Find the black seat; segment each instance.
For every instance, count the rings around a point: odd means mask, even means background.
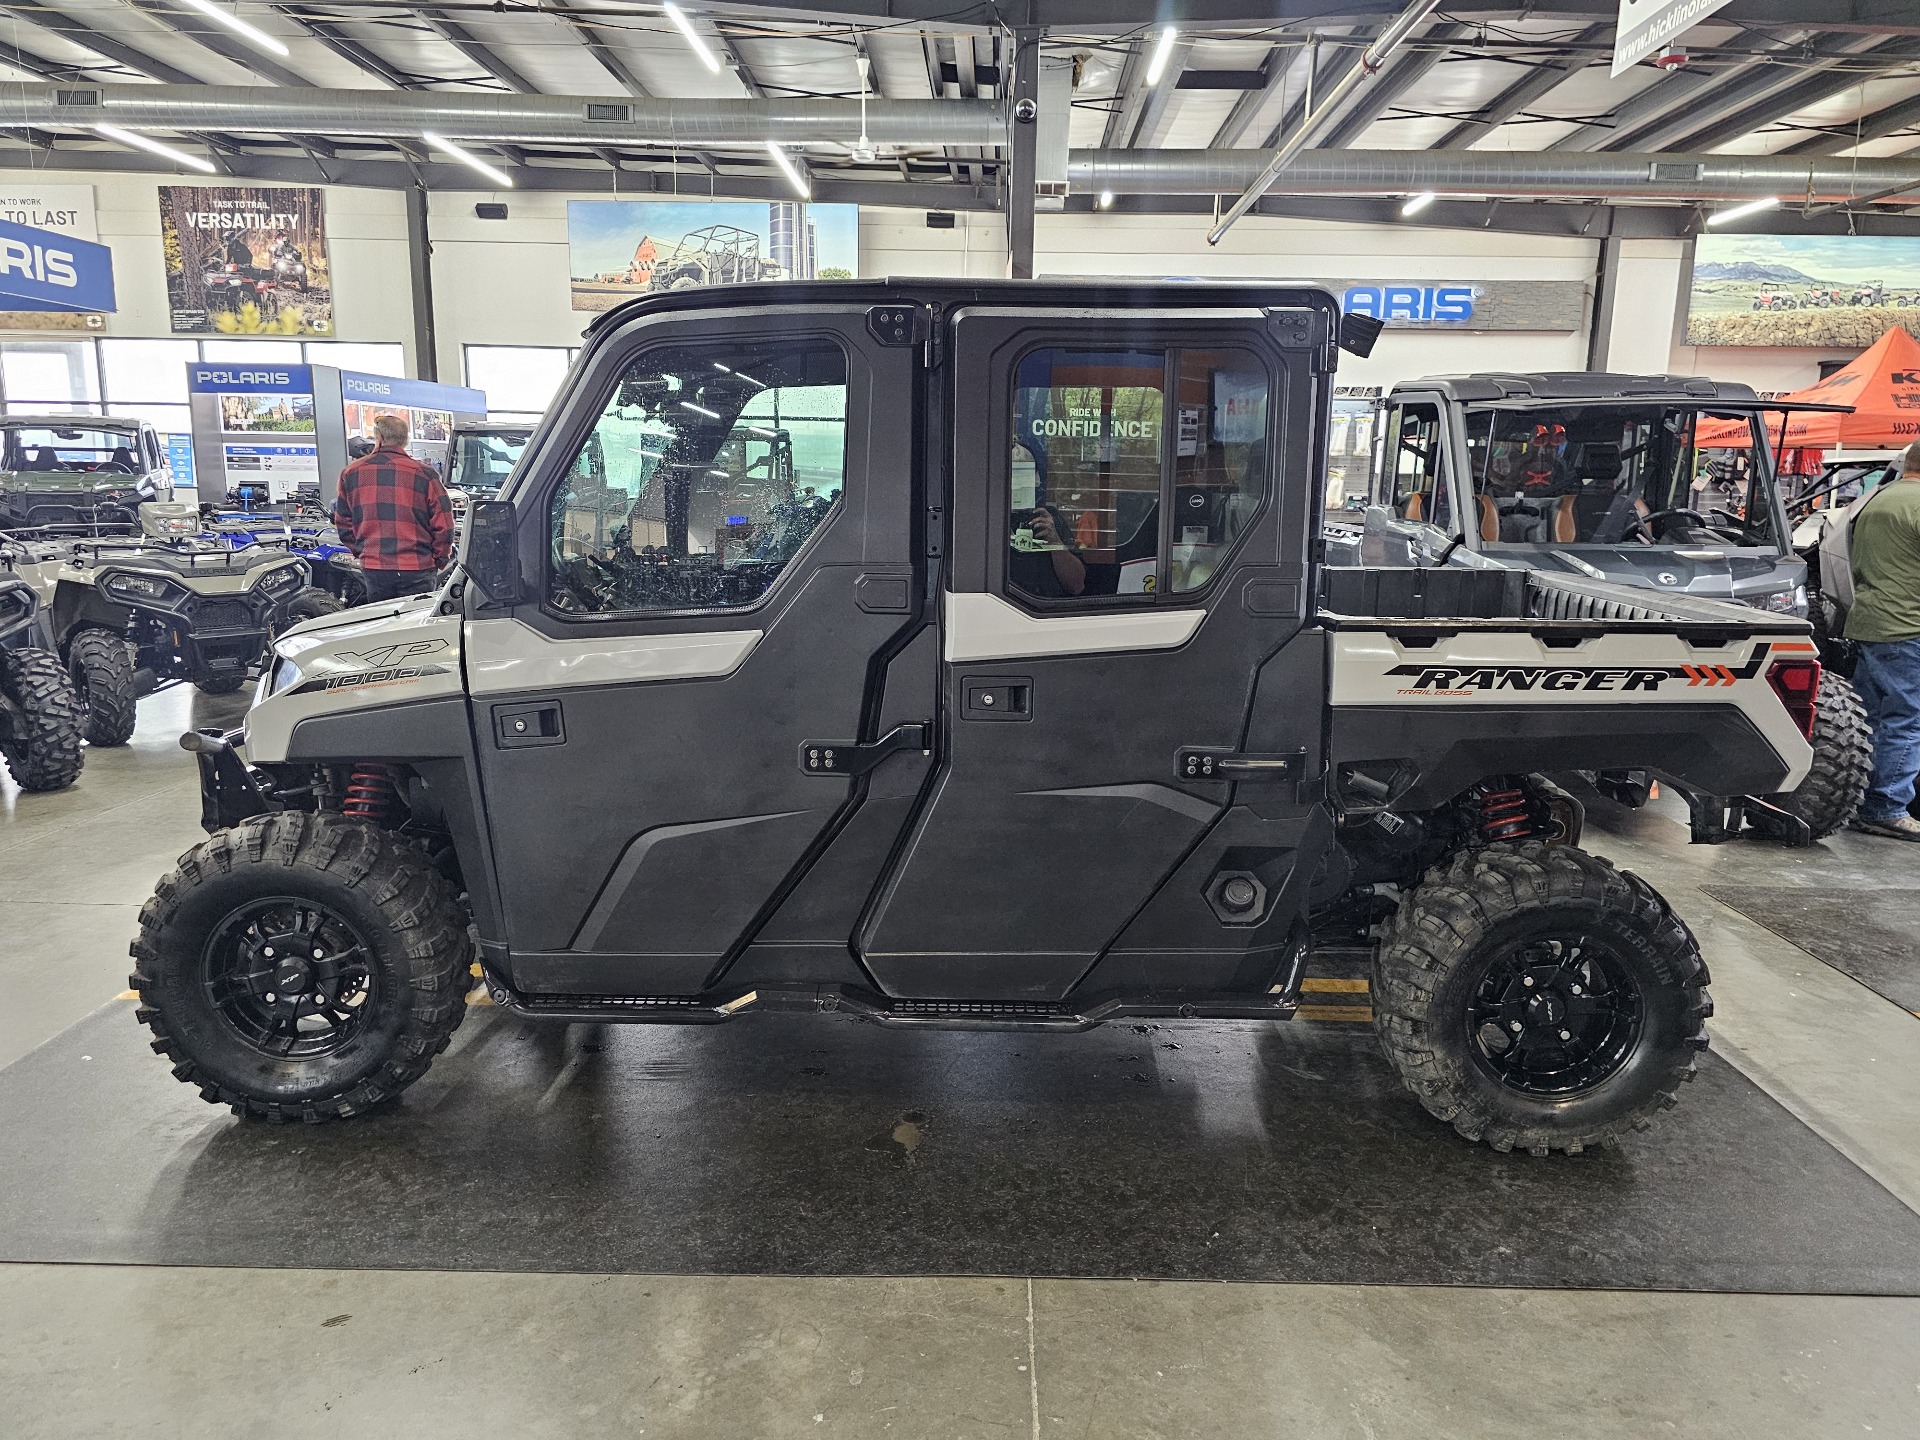
[[[1631,499],[1622,493],[1620,486],[1622,465],[1621,446],[1612,442],[1589,442],[1582,446],[1576,471],[1582,486],[1574,501],[1573,525],[1577,539],[1602,543],[1618,542],[1634,510]]]
[[[54,471],[61,467],[56,451],[50,447],[43,446],[36,449],[26,468],[32,471]]]
[[[131,448],[125,446],[115,447],[108,462],[109,466],[116,466],[124,468],[130,475],[137,469]]]

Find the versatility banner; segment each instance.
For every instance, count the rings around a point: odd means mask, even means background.
[[[173,334],[298,335],[329,336],[334,333],[333,300],[325,229],[324,192],[318,188],[218,186],[161,186],[158,191]]]

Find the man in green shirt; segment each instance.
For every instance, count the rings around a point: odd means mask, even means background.
[[[1920,841],[1920,823],[1909,814],[1920,766],[1920,444],[1918,440],[1904,451],[1899,479],[1889,481],[1854,517],[1850,540],[1855,602],[1847,618],[1846,637],[1859,643],[1859,661],[1853,678],[1875,731],[1870,785],[1854,822],[1855,829],[1903,840]]]

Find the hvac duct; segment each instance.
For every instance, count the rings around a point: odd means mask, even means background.
[[[735,100],[526,95],[217,86],[9,84],[0,95],[0,127],[72,128],[108,124],[131,130],[200,131],[417,139],[425,131],[455,140],[485,143],[651,144],[715,146],[834,142],[852,146],[863,134],[863,110],[860,101],[805,99]],[[992,145],[1004,142],[1007,125],[998,107],[989,101],[869,100],[864,108],[864,132],[873,143],[893,146]]]
[[[1674,200],[1734,200],[1778,196],[1784,203],[1841,201],[1920,188],[1920,159],[1852,160],[1822,156],[1747,156],[1708,154],[1344,150],[1334,149],[1301,152],[1275,177],[1271,193],[1302,195],[1408,195],[1431,191],[1441,195],[1534,198],[1593,198],[1629,201]],[[1074,193],[1227,195],[1243,193],[1267,169],[1272,153],[1264,150],[1112,150],[1074,150],[1069,160],[1069,179]]]

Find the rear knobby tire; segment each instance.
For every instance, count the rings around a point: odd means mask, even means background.
[[[1465,852],[1433,870],[1403,898],[1375,961],[1373,988],[1376,1031],[1389,1059],[1422,1105],[1465,1137],[1504,1152],[1516,1148],[1539,1154],[1611,1144],[1676,1103],[1679,1086],[1694,1076],[1696,1054],[1707,1047],[1708,975],[1692,935],[1656,892],[1635,876],[1574,847],[1525,842]],[[1616,974],[1605,998],[1615,1008],[1629,986],[1635,994],[1638,1022],[1622,1032],[1617,1059],[1592,1083],[1557,1094],[1535,1093],[1497,1075],[1499,1060],[1480,1036],[1487,990],[1502,975],[1540,972],[1509,971],[1507,957],[1551,951],[1557,943]],[[1544,988],[1514,994],[1529,1000],[1547,999]],[[1595,1007],[1595,986],[1589,982],[1583,1004]]]
[[[80,773],[83,764],[81,711],[71,683],[56,654],[34,649],[0,651],[0,687],[20,713],[19,724],[0,737],[0,754],[15,782],[26,792],[56,791],[70,786]]]
[[[1805,821],[1815,841],[1839,832],[1853,817],[1866,794],[1871,775],[1873,736],[1862,700],[1850,682],[1830,672],[1821,676],[1812,737],[1813,759],[1808,775],[1796,790],[1765,797],[1769,802]],[[1790,829],[1765,812],[1750,812],[1748,818],[1753,829],[1766,838],[1784,841],[1795,839]]]
[[[398,1095],[422,1076],[462,1022],[474,953],[465,912],[454,888],[424,857],[370,824],[329,813],[284,812],[255,818],[215,834],[182,857],[141,910],[131,984],[140,994],[137,1018],[153,1031],[152,1049],[173,1061],[174,1077],[198,1087],[204,1100],[268,1122],[318,1122],[356,1115]],[[290,1057],[248,1038],[241,1025],[266,1008],[257,994],[217,1004],[221,936],[235,934],[235,920],[263,908],[289,906],[322,908],[353,933],[367,980],[343,1040],[330,1052]]]
[[[276,639],[297,623],[310,619],[344,612],[347,607],[323,589],[316,586],[307,586],[297,591],[280,606],[273,623],[272,634]]]
[[[136,723],[137,690],[131,645],[120,635],[109,630],[90,628],[77,632],[67,645],[67,668],[81,708],[84,737],[89,744],[101,747],[125,746],[132,736]]]

